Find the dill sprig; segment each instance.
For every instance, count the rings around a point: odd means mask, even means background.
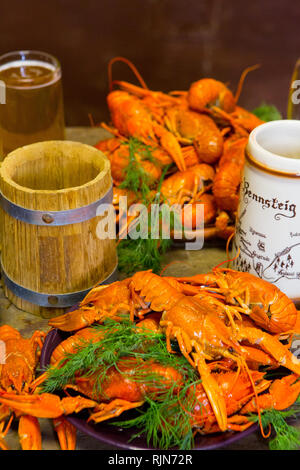
[[[143,168],[138,161],[137,156],[139,156],[141,160],[149,160],[154,163],[156,162],[151,153],[151,148],[142,142],[135,138],[131,137],[127,142],[122,143],[122,145],[128,145],[129,151],[129,162],[125,170],[125,176],[124,180],[119,187],[123,189],[127,189],[132,191],[136,194],[141,195],[143,202],[147,201],[148,196],[150,192],[151,180],[149,175],[145,172]]]
[[[170,387],[166,389],[164,393],[157,396],[155,392],[146,396],[146,408],[137,410],[138,416],[134,418],[121,421],[113,422],[113,426],[119,426],[123,428],[137,428],[139,431],[131,436],[131,441],[142,434],[145,435],[148,446],[151,442],[154,447],[166,450],[177,446],[181,450],[188,450],[194,448],[194,432],[193,434],[191,415],[185,410],[193,410],[196,399],[196,385],[202,382],[199,380],[192,382],[191,379],[177,390],[178,384],[174,384]]]
[[[172,241],[167,239],[155,240],[148,238],[149,239],[127,240],[123,240],[118,247],[118,256],[119,262],[118,267],[120,271],[128,275],[130,275],[140,270],[152,269],[153,273],[159,273],[162,268],[162,257],[172,245]]]
[[[163,334],[144,329],[138,329],[135,324],[125,318],[121,323],[108,318],[103,325],[94,326],[99,332],[99,341],[93,343],[83,340],[77,348],[74,354],[66,354],[58,366],[48,368],[48,378],[42,388],[41,392],[52,392],[63,389],[65,385],[74,381],[76,375],[85,376],[97,375],[93,393],[101,392],[101,387],[107,377],[108,370],[113,367],[126,375],[122,366],[130,365],[135,358],[135,368],[129,372],[129,379],[151,386],[145,398],[145,408],[137,411],[139,415],[135,418],[111,424],[129,428],[135,427],[146,436],[148,444],[152,442],[154,446],[164,449],[175,447],[182,449],[189,449],[193,447],[193,435],[191,417],[185,410],[192,410],[195,402],[195,387],[201,381],[197,372],[182,355],[172,354],[167,350],[165,338]],[[172,367],[178,371],[182,378],[172,383],[168,379],[165,387],[164,382],[165,378],[157,372],[142,367],[150,361],[155,364]],[[136,433],[132,438],[136,437]]]
[[[124,358],[134,358],[143,361],[154,361],[164,366],[171,366],[175,368],[186,377],[190,377],[194,381],[196,372],[189,364],[183,356],[169,353],[166,347],[164,334],[142,329],[137,330],[136,325],[125,318],[122,322],[107,318],[102,325],[97,325],[93,326],[99,331],[99,341],[95,342],[90,342],[86,340],[82,340],[75,350],[75,354],[66,354],[57,366],[50,366],[47,370],[47,378],[42,387],[42,391],[51,393],[57,390],[61,390],[66,385],[74,380],[76,375],[87,376],[97,373],[97,381],[99,388],[105,379],[108,369],[112,367],[118,368],[119,361]]]
[[[80,342],[74,349],[74,353],[66,353],[61,361],[55,366],[50,366],[46,368],[47,376],[47,380],[40,386],[41,394],[45,392],[50,393],[63,389],[65,385],[69,384],[74,382],[76,374],[81,374],[82,370],[88,372],[93,365],[95,356],[99,347],[99,343],[93,343],[81,338]]]
[[[268,429],[270,425],[272,426],[274,435],[269,441],[269,446],[270,450],[297,450],[300,446],[300,430],[289,424],[286,420],[289,418],[296,418],[297,414],[299,415],[300,409],[300,396],[296,401],[289,409],[283,410],[268,409],[261,411],[261,417],[263,428]],[[249,418],[255,422],[258,422],[258,416],[253,414]]]
[[[154,213],[148,210],[148,227],[154,226],[158,225],[158,238],[155,239],[151,238],[151,233],[148,234],[148,238],[140,238],[136,240],[130,239],[122,240],[118,247],[118,269],[128,275],[130,275],[140,270],[152,269],[153,273],[160,273],[162,266],[162,257],[172,245],[172,241],[171,238],[165,238],[163,234],[162,223],[162,213],[158,210]],[[161,195],[160,193],[161,185],[169,168],[169,166],[164,169],[158,185],[156,195],[149,197],[148,195],[147,207],[149,208],[152,203],[159,205],[161,200]],[[171,211],[170,218],[170,229],[174,228],[174,213]]]

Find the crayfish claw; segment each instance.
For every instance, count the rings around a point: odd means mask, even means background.
[[[124,412],[130,409],[136,408],[142,405],[145,401],[131,402],[124,400],[120,399],[116,399],[108,404],[103,403],[97,406],[94,413],[89,417],[88,421],[92,420],[97,423],[119,416]]]

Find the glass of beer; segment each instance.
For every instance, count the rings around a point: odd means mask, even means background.
[[[2,99],[0,103],[0,161],[13,150],[19,147],[40,141],[64,139],[64,114],[60,64],[56,58],[47,53],[35,51],[16,51],[0,56],[0,79]]]

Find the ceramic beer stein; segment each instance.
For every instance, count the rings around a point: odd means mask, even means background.
[[[247,271],[274,284],[298,304],[300,300],[300,120],[280,120],[262,124],[251,132],[246,150],[245,166],[241,184],[239,205],[236,224],[236,231],[233,243],[233,257],[240,251],[239,255],[232,263],[233,268],[242,271]]]

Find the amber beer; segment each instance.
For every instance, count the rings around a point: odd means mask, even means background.
[[[63,101],[60,64],[54,57],[46,53],[31,51],[19,51],[6,54],[0,57],[0,82],[5,84],[5,104],[0,104],[0,161],[13,150],[19,147],[39,141],[54,140],[64,140],[64,120]]]

